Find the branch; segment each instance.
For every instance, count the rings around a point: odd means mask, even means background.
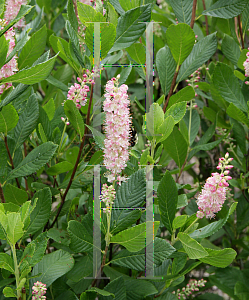
[[[0,182],[0,195],[1,203],[6,203],[4,196],[2,186]]]
[[[8,146],[7,140],[7,136],[5,136],[4,139],[5,144],[6,148],[10,161],[12,169],[12,170],[14,169],[14,165],[12,157]],[[20,188],[20,186],[19,182],[17,178],[16,179],[15,177],[18,188]]]
[[[75,163],[73,171],[68,184],[65,192],[61,200],[61,204],[58,210],[54,220],[50,228],[52,228],[56,221],[60,213],[65,202],[65,199],[70,188],[76,172],[81,156],[83,149],[84,144],[88,130],[87,126],[85,126],[85,130],[84,135],[82,138],[82,142],[81,143],[79,152]],[[92,105],[93,93],[93,83],[91,86],[91,91],[88,109],[86,121],[86,125],[89,125],[90,115],[90,110]]]
[[[209,35],[208,24],[208,18],[206,14],[205,16],[205,23],[206,31],[206,35]],[[206,10],[205,0],[202,0],[203,6],[203,10]]]
[[[106,246],[105,248],[105,252],[102,260],[101,268],[98,273],[96,277],[99,277],[101,274],[105,265],[106,258],[108,249],[109,248],[107,244]],[[98,278],[95,278],[91,286],[92,287],[94,287],[96,283]]]
[[[165,113],[168,105],[169,100],[173,93],[176,82],[177,76],[181,66],[181,64],[178,69],[179,70],[176,70],[173,78],[169,93],[168,94],[166,101],[163,108],[164,113]],[[197,0],[194,0],[193,3],[192,11],[192,15],[191,20],[190,27],[193,29],[195,19],[195,15],[196,11]]]
[[[238,19],[239,27],[240,34],[242,46],[242,49],[244,49],[244,42],[242,28],[240,17],[240,15],[238,15]]]

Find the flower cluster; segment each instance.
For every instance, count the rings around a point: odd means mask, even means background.
[[[11,60],[0,69],[0,80],[8,77],[15,74],[16,71],[18,71],[17,64],[16,56],[14,56]],[[11,53],[15,46],[15,32],[13,28],[10,28],[9,30],[5,32],[4,36],[5,36],[6,41],[9,41],[9,48],[7,54],[7,56]],[[12,85],[12,83],[6,83],[1,85],[0,86],[0,95],[7,89],[11,87]],[[2,29],[9,23],[5,20],[0,19],[0,29]]]
[[[116,192],[112,185],[108,187],[108,185],[103,183],[101,193],[100,197],[99,197],[104,204],[105,204],[106,208],[103,208],[103,212],[109,214],[111,213],[112,204],[114,204],[114,201]]]
[[[4,15],[4,19],[8,21],[12,21],[17,15],[21,7],[21,5],[25,5],[27,4],[27,0],[7,0],[6,3],[6,9]],[[23,26],[24,26],[24,18],[21,19],[21,20],[17,22],[14,26],[19,28]]]
[[[75,104],[78,109],[82,108],[81,107],[86,105],[87,99],[87,94],[90,90],[88,85],[86,84],[94,84],[94,78],[93,80],[94,75],[94,71],[93,69],[91,73],[87,68],[85,75],[84,73],[83,77],[83,81],[81,78],[77,77],[77,79],[79,83],[76,83],[70,87],[67,97],[68,100],[72,100]]]
[[[32,288],[33,292],[32,290],[33,297],[32,295],[32,300],[41,299],[46,299],[46,296],[44,296],[46,292],[47,288],[46,289],[46,284],[40,283],[42,282],[37,281]]]
[[[249,75],[249,53],[248,51],[246,55],[247,57],[247,58],[243,64],[243,65],[245,69],[245,76],[248,77]],[[245,81],[245,84],[249,85],[249,81]],[[248,49],[249,51],[249,48]]]
[[[178,289],[177,292],[173,291],[172,294],[177,294],[175,295],[179,298],[178,299],[184,298],[182,299],[188,299],[186,298],[194,292],[199,290],[200,287],[204,287],[207,281],[202,279],[197,281],[198,280],[191,279],[187,285],[186,284],[186,288],[184,287],[183,286],[182,290]]]
[[[105,125],[105,129],[106,137],[104,142],[105,146],[104,153],[104,164],[107,169],[111,171],[107,176],[108,182],[112,182],[117,179],[120,183],[126,179],[119,175],[123,169],[127,166],[126,162],[128,161],[129,155],[128,148],[130,144],[129,141],[130,134],[129,131],[131,122],[131,118],[129,112],[129,101],[127,92],[128,86],[124,84],[119,87],[118,79],[121,77],[118,74],[117,78],[113,78],[107,82],[106,87],[106,92],[104,95],[105,99],[103,105],[103,109],[106,114]]]
[[[217,173],[212,173],[212,176],[208,178],[199,196],[198,195],[197,203],[199,211],[197,213],[197,218],[202,218],[206,215],[206,218],[213,218],[218,211],[220,211],[226,199],[226,192],[229,185],[227,181],[228,180],[232,179],[232,177],[228,176],[229,172],[228,168],[229,169],[233,168],[233,166],[228,164],[234,159],[229,157],[229,153],[226,153],[225,157],[219,158],[219,163],[217,167],[218,170],[221,170],[221,174]]]

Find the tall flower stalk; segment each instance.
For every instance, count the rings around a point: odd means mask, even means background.
[[[226,192],[229,185],[227,181],[233,178],[229,176],[229,169],[233,168],[233,166],[228,164],[234,159],[229,157],[229,153],[226,153],[225,157],[219,158],[219,163],[217,169],[221,171],[221,173],[212,173],[212,176],[208,178],[199,196],[198,195],[197,203],[199,211],[197,213],[197,218],[202,218],[206,215],[206,218],[213,218],[218,211],[220,211],[226,199]]]

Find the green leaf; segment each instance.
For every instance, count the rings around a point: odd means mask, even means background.
[[[213,123],[215,122],[217,115],[217,111],[216,111],[209,107],[203,107],[203,112],[206,118],[212,122]],[[231,126],[227,123],[221,115],[222,114],[218,112],[217,125],[219,127],[223,128],[230,129]]]
[[[175,104],[185,101],[189,101],[195,97],[195,92],[193,88],[194,87],[188,86],[179,91],[175,94],[170,97],[169,102],[167,108],[168,109]],[[167,114],[167,111],[166,112]]]
[[[145,241],[146,235],[151,228],[155,229],[154,230],[154,234],[156,234],[160,224],[160,222],[156,221],[154,223],[149,221],[148,222],[140,224],[120,232],[114,236],[111,237],[111,243],[117,243],[125,247],[128,251],[132,252],[136,252],[142,249],[146,246]],[[149,232],[149,234],[153,235],[153,232]],[[152,223],[147,229],[147,225],[148,225]]]
[[[48,239],[47,236],[47,232],[43,232],[34,240],[27,245],[24,251],[20,261],[20,270],[21,272],[28,268],[28,267],[32,267],[36,265],[43,257],[46,251]]]
[[[56,242],[60,243],[64,245],[69,246],[70,242],[70,239],[67,231],[60,229],[60,230],[56,228],[52,228],[48,230],[47,235],[48,237],[52,239]]]
[[[210,59],[215,52],[217,48],[217,42],[216,33],[212,33],[201,40],[195,44],[190,54],[181,66],[177,79],[177,83],[185,79],[205,63],[209,59]]]
[[[10,184],[7,184],[5,188],[4,196],[5,196],[6,203],[13,203],[19,205],[21,205],[25,203],[28,199],[28,195],[25,191],[14,186]]]
[[[7,105],[17,98],[22,94],[23,94],[25,90],[30,86],[27,85],[20,84],[16,86],[15,89],[12,90],[7,96],[7,97],[0,102],[0,109],[5,106]]]
[[[94,139],[96,143],[102,150],[104,149],[104,145],[105,135],[98,131],[94,128],[88,125],[86,125],[91,131],[93,135]]]
[[[2,68],[2,67],[5,63],[6,58],[8,51],[9,48],[8,45],[7,41],[4,35],[3,34],[0,38],[0,68]]]
[[[47,187],[35,193],[37,194],[33,197],[38,198],[38,199],[35,207],[30,216],[30,223],[28,228],[27,229],[27,234],[32,234],[36,232],[45,226],[49,218],[51,213],[52,197],[50,189]]]
[[[77,33],[78,30],[78,21],[76,16],[75,11],[73,0],[68,0],[67,9],[67,16],[70,21],[71,24],[73,28]]]
[[[213,75],[213,83],[214,87],[218,90],[220,94],[224,99],[230,103],[232,103],[238,108],[244,111],[245,112],[247,112],[247,108],[238,80],[235,76],[232,69],[228,66],[225,64],[218,62],[215,68]]]
[[[216,267],[223,268],[224,268],[230,265],[236,257],[237,253],[236,251],[230,248],[228,248],[221,250],[215,250],[207,248],[205,248],[209,255],[203,258],[198,259],[204,263],[209,264]]]
[[[122,267],[128,268],[139,271],[143,271],[145,267],[145,249],[143,249],[137,252],[129,252],[129,251],[125,249],[118,253],[111,261],[111,263]],[[155,265],[159,265],[169,257],[172,253],[176,251],[174,247],[173,247],[166,241],[162,239],[155,237],[154,246],[153,260]]]
[[[163,136],[156,136],[156,143],[162,142],[163,141],[168,138],[170,134],[171,134],[175,124],[175,120],[174,120],[173,116],[169,115],[163,122],[159,128],[158,129],[156,133],[156,134],[160,134]]]
[[[11,298],[12,297],[17,298],[17,297],[14,291],[11,287],[6,287],[3,289],[3,293],[6,298],[10,297]]]
[[[12,246],[22,237],[24,233],[23,230],[24,225],[21,220],[21,217],[19,213],[12,212],[7,214],[7,221],[8,223],[6,231],[8,238],[8,239]]]
[[[83,252],[92,251],[93,249],[93,237],[88,231],[84,225],[76,221],[72,220],[70,221],[69,221],[67,230],[71,239],[70,249],[71,249],[75,252]]]
[[[70,100],[67,100],[64,104],[64,110],[66,115],[69,119],[72,125],[77,132],[78,133],[80,134],[80,140],[83,137],[85,128],[82,116],[81,115],[74,102]]]
[[[35,94],[32,94],[29,98],[26,104],[25,108],[19,117],[19,120],[16,127],[14,131],[14,138],[16,143],[15,146],[14,151],[20,147],[30,135],[32,133],[36,126],[39,115],[39,108],[37,99]]]
[[[240,49],[239,45],[235,42],[233,38],[226,34],[224,34],[224,37],[222,42],[221,49],[224,55],[236,66],[237,66],[237,63],[240,56]]]
[[[245,8],[242,13],[242,24],[243,36],[244,38],[245,34],[249,27],[249,4],[248,2]]]
[[[158,72],[160,83],[164,94],[167,95],[170,89],[171,84],[173,79],[176,68],[176,63],[172,55],[168,46],[166,44],[166,46],[162,48],[157,52],[156,59],[156,64]]]
[[[0,253],[0,268],[2,268],[14,274],[15,272],[14,267],[14,263],[12,257],[6,253]]]
[[[181,253],[181,256],[177,257],[174,258],[172,266],[172,275],[178,274],[184,267],[186,265],[187,261],[187,255],[185,253]]]
[[[45,24],[42,28],[32,35],[32,36],[24,46],[18,59],[18,66],[19,70],[20,70],[26,67],[31,67],[34,62],[42,55],[45,49],[47,36],[47,31],[46,26]]]
[[[35,279],[33,278],[29,281],[32,286],[34,282],[39,281],[43,283],[48,287],[57,279],[59,278],[71,270],[74,265],[74,260],[71,254],[63,250],[59,250],[44,256],[42,260],[37,264],[34,267],[31,274],[32,276],[38,274],[38,273],[42,273],[43,274]]]
[[[244,282],[238,281],[237,281],[235,285],[234,291],[235,295],[237,295],[238,296],[240,300],[247,300],[249,296],[249,291],[248,286],[243,283]]]
[[[107,21],[108,21],[114,25],[116,29],[118,22],[118,15],[111,3],[108,2],[107,5],[107,12],[108,10]]]
[[[164,120],[164,114],[162,108],[160,107],[158,103],[153,103],[150,107],[149,111],[146,115],[146,134],[149,140],[152,140],[154,135],[154,134],[158,133],[158,130]]]
[[[30,152],[24,159],[15,169],[11,171],[6,180],[10,180],[18,177],[30,175],[43,167],[53,156],[58,146],[59,145],[56,145],[51,142],[47,142],[39,146]]]
[[[5,135],[17,125],[19,117],[13,105],[8,104],[10,105],[5,106],[0,112],[0,132],[4,133]]]
[[[239,71],[238,70],[234,70],[234,75],[239,79],[242,81],[243,81],[247,78],[243,75],[245,74],[243,74]]]
[[[104,291],[105,290],[114,294],[115,295],[115,299],[124,300],[126,300],[126,289],[124,284],[124,280],[123,277],[119,277],[113,280],[104,287]],[[107,300],[111,300],[113,298],[109,297],[105,299]]]
[[[248,128],[249,126],[249,122],[248,118],[243,111],[242,111],[238,108],[232,103],[230,103],[229,107],[227,109],[227,114],[234,119],[247,125]]]
[[[192,233],[191,232],[190,237],[196,239],[200,239],[205,238],[212,235],[216,232],[222,228],[227,221],[229,217],[234,211],[237,205],[237,202],[236,202],[232,204],[228,212],[225,217],[226,218],[221,219],[218,221],[213,222],[203,227],[196,230]]]
[[[174,120],[174,123],[177,124],[184,116],[186,112],[186,102],[181,102],[173,105],[168,109],[167,110],[165,114],[165,118],[169,116],[172,116]]]
[[[247,58],[246,53],[247,55],[248,50],[247,49],[243,49],[241,53],[237,63],[238,67],[242,70],[244,70],[244,68],[243,64]]]
[[[208,9],[202,12],[203,15],[207,15],[209,16],[227,19],[237,16],[243,11],[245,7],[248,2],[247,0],[219,0],[208,8]]]
[[[141,64],[141,65],[145,64],[146,57],[145,48],[143,44],[139,43],[135,43],[130,46],[131,47],[126,48],[126,50],[130,56],[137,64]]]
[[[51,98],[43,107],[43,108],[48,116],[50,122],[53,119],[55,111],[55,104],[53,98]]]
[[[4,3],[5,5],[5,0],[0,0],[0,17],[4,11],[5,6]]]
[[[181,23],[185,23],[189,25],[190,25],[191,18],[192,14],[192,0],[170,0],[169,2],[173,9],[176,16],[178,22]]]
[[[21,7],[18,13],[14,19],[8,23],[8,25],[3,28],[0,32],[0,37],[10,28],[14,25],[28,13],[29,13],[32,8],[32,6],[28,5],[21,5]]]
[[[125,299],[130,300],[144,299],[147,296],[156,294],[158,292],[154,285],[150,282],[147,280],[128,279],[124,281],[126,282],[125,283],[127,298]]]
[[[68,171],[72,169],[73,169],[74,165],[66,161],[63,161],[63,162],[56,164],[48,169],[47,172],[48,175],[57,175]]]
[[[190,259],[199,259],[209,255],[209,254],[197,241],[193,239],[187,234],[180,232],[179,232],[177,236],[181,242],[183,246],[184,249],[188,255]]]
[[[126,48],[130,46],[137,41],[140,36],[142,35],[146,28],[146,24],[140,22],[146,22],[150,21],[151,13],[151,4],[143,5],[139,7],[130,10],[126,12],[118,19],[118,23],[116,31],[116,39],[113,46],[109,52],[112,52]]]
[[[177,209],[184,207],[188,205],[188,200],[186,194],[182,194],[178,196],[177,207]]]
[[[200,117],[197,111],[196,110],[192,110],[191,127],[189,140],[190,147],[194,141],[197,134],[199,130],[200,124]],[[187,128],[189,128],[190,116],[190,111],[188,110],[185,115],[183,119],[185,123]]]
[[[89,5],[82,3],[78,1],[77,4],[78,14],[79,18],[82,23],[86,23],[85,26],[89,26],[89,23],[87,24],[86,22],[92,22],[96,15],[97,14],[93,7]]]
[[[173,229],[177,229],[183,226],[184,226],[185,223],[188,217],[187,215],[183,215],[175,217],[175,219],[173,221]]]
[[[170,135],[163,143],[165,151],[171,156],[179,167],[180,169],[183,164],[186,158],[188,147],[188,145],[186,141],[183,137],[181,133],[176,126],[175,126],[172,133]]]
[[[138,0],[133,0],[129,1],[123,0],[119,0],[121,6],[125,11],[138,7],[140,5],[140,1]]]
[[[161,219],[163,223],[172,235],[173,230],[172,225],[172,224],[175,217],[178,195],[177,188],[175,182],[173,178],[170,174],[168,170],[167,170],[160,182],[157,191],[158,195],[159,207],[160,211]]]
[[[167,29],[166,33],[167,43],[174,58],[176,62],[178,67],[179,67],[188,56],[190,53],[194,45],[195,41],[195,36],[194,32],[189,25],[181,23],[180,24],[174,25],[173,24]]]
[[[109,292],[105,290],[102,290],[98,288],[94,287],[93,286],[90,290],[90,291],[94,291],[103,296],[112,296],[114,299],[115,295],[114,294]]]
[[[54,57],[50,59],[45,62],[41,63],[38,64],[33,67],[26,69],[24,69],[13,75],[2,80],[0,83],[12,82],[16,82],[31,85],[39,82],[46,79],[52,71],[57,55],[54,56]]]

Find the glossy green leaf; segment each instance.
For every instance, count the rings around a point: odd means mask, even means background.
[[[170,97],[169,102],[167,108],[167,110],[172,106],[178,103],[185,101],[189,101],[195,97],[195,92],[193,88],[194,87],[188,86],[179,91],[175,94]],[[166,112],[167,114],[167,111]]]
[[[14,263],[12,257],[6,253],[0,253],[0,268],[2,268],[14,274],[15,272],[14,267]]]
[[[37,277],[30,280],[30,284],[33,285],[35,281],[39,281],[43,283],[48,287],[57,279],[59,278],[71,270],[74,265],[74,260],[71,254],[63,250],[59,250],[44,256],[42,260],[37,264],[34,267],[31,274],[32,276],[38,274],[38,273],[42,273],[42,275]]]
[[[230,265],[233,261],[237,255],[237,252],[234,250],[230,248],[228,248],[220,250],[215,250],[207,248],[205,248],[209,255],[205,257],[201,258],[198,259],[204,263],[209,264],[216,267],[223,268],[224,268]]]
[[[116,38],[113,46],[109,52],[112,52],[126,48],[130,46],[137,41],[140,36],[142,35],[146,28],[146,24],[140,22],[146,22],[150,21],[151,13],[151,7],[148,3],[147,5],[142,5],[139,7],[130,10],[124,13],[118,20],[118,24],[116,30]]]
[[[18,84],[15,89],[12,90],[7,96],[7,97],[0,102],[0,109],[5,106],[7,105],[17,98],[23,93],[24,93],[27,88],[29,87],[28,85]]]
[[[184,249],[188,255],[190,259],[199,259],[208,256],[209,254],[196,240],[192,239],[189,235],[185,233],[179,232],[177,236],[181,242],[183,246]]]
[[[173,105],[168,109],[167,110],[165,114],[165,118],[169,117],[167,116],[172,116],[174,120],[174,123],[177,124],[184,116],[186,112],[186,104],[187,104],[184,100],[184,102],[177,103]]]
[[[175,217],[176,210],[178,197],[177,187],[173,178],[170,174],[168,170],[167,170],[160,182],[157,191],[158,195],[159,207],[160,211],[161,219],[163,223],[169,231],[172,234],[173,230],[172,224]]]
[[[111,237],[111,243],[116,243],[121,245],[125,247],[128,251],[132,252],[136,252],[142,249],[146,246],[145,244],[145,240],[146,234],[153,234],[153,232],[147,232],[152,228],[154,228],[154,233],[155,235],[159,227],[160,222],[156,221],[154,223],[149,221],[148,222],[140,224],[120,232],[114,236]],[[147,228],[148,223],[153,223],[153,225]]]
[[[181,23],[185,23],[189,25],[190,25],[191,18],[192,14],[192,0],[169,0],[170,4],[172,7],[176,16],[178,22]]]
[[[248,2],[247,0],[219,0],[212,5],[206,10],[202,12],[203,15],[207,15],[209,16],[227,19],[237,16],[243,11],[245,7]]]
[[[59,163],[51,167],[47,170],[47,174],[50,175],[57,175],[68,171],[72,169],[73,169],[74,165],[66,161]]]
[[[3,107],[3,108],[0,112],[0,132],[4,133],[4,135],[7,135],[7,131],[8,132],[14,128],[17,125],[18,121],[19,118],[15,108],[11,105],[10,104],[7,106]]]
[[[181,23],[180,24],[174,25],[173,24],[167,29],[166,33],[167,43],[174,58],[176,62],[178,67],[179,67],[188,56],[190,54],[195,42],[195,36],[194,32],[189,25]]]
[[[47,36],[47,31],[46,26],[45,24],[42,28],[32,35],[32,36],[24,46],[18,59],[18,66],[19,70],[20,70],[26,67],[31,67],[34,62],[42,55],[45,49]]]
[[[212,33],[195,44],[190,54],[181,66],[177,79],[177,83],[185,79],[205,63],[210,59],[215,52],[217,48],[217,42],[216,33]]]
[[[188,217],[187,215],[183,215],[175,217],[175,219],[173,221],[173,229],[177,229],[183,226],[184,226],[185,223]]]
[[[235,42],[233,38],[226,34],[225,33],[223,40],[222,39],[221,49],[224,55],[236,66],[239,58],[240,56],[240,49],[239,45]]]
[[[171,84],[173,79],[176,68],[176,63],[172,55],[168,46],[165,46],[158,51],[156,57],[156,64],[162,89],[164,94],[167,95],[170,89]]]
[[[7,78],[3,79],[0,83],[12,82],[16,82],[31,85],[39,82],[47,78],[51,72],[53,68],[57,55],[54,56],[54,57],[50,59],[45,62],[38,64],[36,66],[26,69],[24,69],[13,75]]]
[[[9,180],[22,176],[26,176],[31,174],[35,172],[45,165],[53,156],[58,146],[59,145],[56,145],[51,142],[47,142],[39,146],[30,152],[17,167],[13,170],[12,170],[8,176],[7,180]]]

